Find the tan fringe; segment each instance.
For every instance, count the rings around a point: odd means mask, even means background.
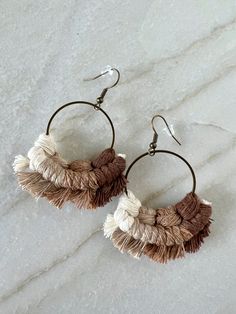
[[[211,204],[203,201],[195,194],[189,193],[183,200],[175,205],[166,208],[162,208],[155,210],[140,206],[138,216],[134,217],[133,223],[127,231],[122,231],[119,227],[120,222],[123,227],[122,218],[127,219],[127,213],[132,212],[127,209],[126,215],[122,216],[122,211],[118,216],[120,221],[115,231],[111,234],[111,239],[113,243],[122,253],[126,252],[135,257],[139,257],[143,254],[157,262],[166,263],[170,260],[185,257],[185,252],[192,253],[198,251],[204,240],[210,233],[209,229],[211,222],[210,218],[212,210]],[[127,208],[126,199],[120,208]],[[113,223],[110,217],[111,224]]]
[[[74,161],[68,164],[64,161],[56,154],[47,157],[38,167],[39,171],[22,171],[17,173],[18,182],[22,189],[27,191],[36,198],[43,197],[47,198],[50,203],[59,208],[61,208],[67,201],[71,201],[79,208],[94,209],[103,206],[110,201],[112,197],[120,194],[124,189],[126,185],[126,180],[123,174],[125,167],[125,160],[121,157],[116,155],[114,149],[106,149],[93,161]]]

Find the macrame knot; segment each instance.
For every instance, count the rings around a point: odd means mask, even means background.
[[[131,191],[127,191],[127,194],[123,193],[121,197],[119,198],[119,202],[117,208],[117,209],[114,214],[114,216],[110,215],[108,215],[107,219],[104,224],[104,232],[106,237],[110,237],[115,230],[115,229],[119,227],[122,231],[128,231],[135,221],[134,218],[138,216],[141,203],[134,195]]]
[[[153,209],[142,206],[140,201],[136,198],[132,192],[128,191],[128,196],[124,193],[121,197],[117,208],[114,215],[108,215],[104,225],[104,232],[105,236],[111,238],[114,245],[122,252],[126,252],[135,257],[140,257],[143,253],[155,261],[166,263],[168,260],[183,257],[185,252],[192,253],[198,250],[203,242],[203,239],[209,235],[209,227],[211,222],[210,218],[212,210],[210,203],[199,198],[196,194],[192,193],[187,194],[183,200],[174,205],[169,206],[166,208]]]
[[[104,205],[110,201],[111,197],[120,194],[124,189],[126,185],[126,180],[123,174],[125,167],[125,160],[120,156],[116,155],[115,150],[111,148],[104,150],[94,161],[83,161],[77,160],[70,163],[60,157],[59,153],[56,150],[56,145],[51,135],[41,134],[27,154],[28,157],[23,157],[22,155],[16,156],[13,166],[14,170],[17,174],[19,184],[25,190],[29,192],[35,197],[45,197],[54,205],[60,209],[66,201],[71,201],[79,208],[85,208],[92,209]]]

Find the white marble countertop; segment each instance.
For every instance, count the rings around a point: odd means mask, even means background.
[[[125,313],[232,314],[236,312],[236,192],[236,87],[236,0],[152,0],[148,1],[114,0],[92,0],[12,1],[2,0],[0,4],[1,72],[1,95],[0,242],[0,313],[74,313]],[[107,65],[116,66],[121,72],[121,80],[119,85],[107,94],[103,107],[112,117],[117,132],[116,151],[127,154],[128,164],[139,154],[145,151],[152,137],[150,118],[157,113],[162,114],[174,127],[175,133],[182,143],[181,148],[167,135],[161,122],[157,123],[160,134],[159,147],[173,150],[181,154],[191,162],[197,174],[197,190],[200,195],[213,203],[213,218],[212,231],[199,252],[165,265],[157,264],[144,257],[140,261],[118,252],[100,230],[107,213],[115,210],[117,198],[110,204],[93,212],[77,210],[69,204],[59,211],[41,199],[37,202],[18,187],[11,166],[15,154],[25,154],[39,134],[44,131],[49,117],[58,106],[73,100],[82,100],[94,101],[111,77],[88,83],[83,81],[84,77],[99,73]],[[158,207],[179,201],[190,188],[191,179],[186,168],[179,161],[166,156],[142,162],[131,174],[129,187],[146,203]],[[109,127],[98,113],[88,108],[79,109],[74,107],[65,111],[54,120],[53,129],[61,154],[68,159],[91,157],[107,145],[110,139]]]

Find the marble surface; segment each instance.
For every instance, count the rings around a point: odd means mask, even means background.
[[[2,0],[0,4],[1,74],[0,91],[1,95],[0,238],[0,313],[74,313],[125,313],[232,314],[236,312],[236,192],[236,165],[236,0],[152,0],[148,1],[114,0],[92,0],[12,1]],[[156,124],[159,131],[159,147],[173,150],[180,153],[192,163],[197,175],[197,190],[200,195],[213,203],[213,218],[212,233],[198,253],[165,265],[156,264],[145,258],[138,260],[119,253],[103,235],[101,227],[108,212],[113,212],[117,203],[117,198],[110,204],[93,212],[77,210],[69,204],[61,210],[57,210],[41,199],[37,202],[19,188],[12,170],[11,164],[16,154],[25,154],[39,134],[45,130],[48,118],[58,106],[68,101],[84,99],[93,102],[104,87],[113,80],[112,76],[92,82],[83,82],[83,78],[100,73],[107,65],[116,66],[121,72],[121,83],[107,94],[103,107],[112,117],[116,130],[116,151],[127,154],[128,164],[139,154],[145,151],[152,138],[150,119],[156,112],[164,115],[174,129],[175,134],[182,143],[180,148],[168,135],[161,121]],[[191,177],[182,162],[167,156],[143,160],[131,173],[129,186],[143,202],[156,207],[176,202],[191,188]],[[53,123],[53,133],[57,141],[59,150],[64,157],[70,159],[91,157],[110,143],[110,129],[99,113],[87,108],[73,108],[62,112]]]

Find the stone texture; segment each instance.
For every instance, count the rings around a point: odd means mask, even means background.
[[[0,6],[1,67],[1,99],[0,236],[0,313],[87,313],[127,313],[230,314],[236,311],[235,293],[236,289],[236,228],[235,194],[236,178],[235,164],[236,152],[236,88],[236,2],[232,0],[135,1],[125,0],[56,1],[2,0]],[[177,138],[183,143],[180,147],[168,136],[161,120],[156,123],[159,133],[159,147],[176,151],[190,161],[197,173],[197,191],[200,196],[213,202],[213,216],[212,233],[200,251],[184,260],[175,261],[163,266],[151,262],[146,257],[139,261],[119,253],[103,235],[100,229],[107,213],[114,211],[118,200],[95,212],[79,211],[69,204],[62,210],[56,210],[43,199],[37,202],[18,188],[12,171],[11,164],[16,154],[25,154],[39,134],[45,130],[49,117],[59,105],[76,99],[94,101],[104,87],[113,79],[109,76],[94,82],[83,82],[83,78],[100,73],[107,65],[116,66],[121,72],[121,83],[107,94],[103,107],[110,114],[116,128],[116,151],[127,155],[128,164],[138,155],[146,150],[152,138],[150,123],[151,117],[157,113],[163,114],[173,127]],[[52,129],[62,156],[69,160],[91,158],[110,144],[111,134],[109,126],[100,114],[86,107],[74,107],[60,113],[53,123]],[[151,206],[163,206],[180,200],[191,188],[191,177],[183,163],[168,156],[141,160],[129,176],[130,182],[129,186],[141,200]]]

